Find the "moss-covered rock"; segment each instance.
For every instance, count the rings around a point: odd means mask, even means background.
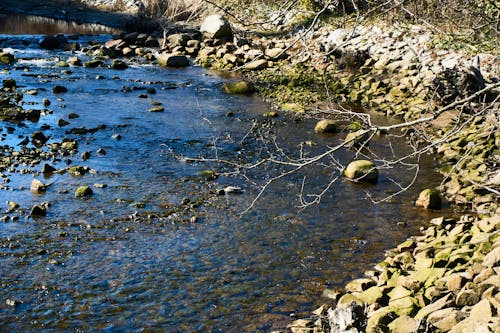
[[[442,202],[441,197],[439,192],[433,189],[425,189],[420,193],[418,198],[415,203],[418,206],[423,207],[429,209],[440,209],[442,204]]]
[[[317,122],[314,128],[314,132],[320,134],[334,133],[338,133],[339,132],[339,128],[336,122],[336,121],[329,119],[324,119]]]
[[[243,81],[229,82],[225,83],[222,88],[222,89],[225,93],[234,94],[250,94],[255,92],[255,88],[253,84],[253,83],[246,81],[241,80]]]
[[[75,197],[79,198],[91,196],[93,193],[92,189],[88,186],[82,186],[78,188],[77,188],[75,192]]]
[[[378,179],[378,171],[375,164],[371,161],[365,160],[357,160],[348,164],[343,174],[349,179],[356,181],[368,182],[372,183],[376,183]]]

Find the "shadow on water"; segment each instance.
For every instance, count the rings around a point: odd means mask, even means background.
[[[300,153],[312,155],[341,140],[341,136],[325,137],[313,133],[314,122],[307,120],[298,122],[283,115],[277,118],[265,118],[269,107],[256,96],[232,96],[223,94],[220,89],[225,79],[197,67],[177,70],[130,62],[130,68],[120,71],[103,68],[87,69],[80,67],[62,69],[55,64],[75,54],[59,51],[12,48],[18,63],[0,73],[0,79],[14,78],[21,90],[38,92],[23,95],[24,108],[46,109],[40,104],[44,97],[53,102],[40,121],[19,124],[1,123],[0,142],[21,152],[20,142],[39,129],[50,139],[42,149],[48,151],[52,144],[71,139],[78,140],[79,154],[63,156],[49,161],[57,170],[72,165],[86,166],[95,171],[76,176],[65,173],[42,176],[41,165],[20,165],[4,172],[0,196],[2,205],[8,200],[19,202],[21,208],[0,224],[0,331],[93,331],[244,332],[269,331],[285,327],[292,314],[304,314],[325,301],[319,297],[323,289],[339,287],[380,259],[384,251],[418,230],[422,223],[437,214],[416,208],[412,204],[419,189],[438,185],[430,155],[421,161],[421,172],[413,189],[388,202],[376,205],[366,198],[365,191],[380,199],[398,189],[391,179],[406,183],[412,179],[412,171],[405,167],[383,170],[378,185],[365,186],[340,180],[324,196],[321,204],[299,212],[297,196],[300,192],[315,193],[338,171],[329,162],[309,167],[274,184],[247,214],[240,215],[258,193],[257,185],[287,169],[283,166],[269,165],[231,175],[232,169],[220,163],[189,162],[179,157],[217,157],[231,161],[253,162],[272,154],[298,157]],[[382,158],[409,150],[401,137],[377,136],[370,148]],[[47,217],[27,218],[31,206],[42,202],[50,202]],[[30,194],[30,183],[35,177],[51,185],[44,194]],[[94,185],[94,195],[86,199],[75,199],[74,192],[79,185]],[[242,187],[244,193],[221,196],[216,191],[229,185]],[[345,150],[334,157],[344,162],[351,158],[352,152]],[[56,85],[68,87],[68,93],[54,94],[51,88]],[[220,178],[206,180],[206,169],[218,171]],[[164,105],[164,112],[146,112],[154,104]],[[87,159],[80,155],[86,151],[91,156]],[[69,123],[59,127],[61,118]],[[83,53],[77,53],[84,60],[89,58]]]

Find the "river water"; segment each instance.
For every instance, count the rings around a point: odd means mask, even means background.
[[[41,37],[38,30],[15,31],[5,26],[0,29],[2,47],[16,54],[18,62],[0,73],[0,79],[14,78],[20,90],[38,90],[36,95],[24,94],[25,107],[43,109],[42,97],[53,102],[39,122],[1,123],[2,144],[19,148],[19,141],[39,129],[50,137],[48,144],[70,138],[78,140],[80,153],[48,162],[59,170],[70,164],[85,166],[95,170],[77,178],[66,173],[45,177],[39,173],[43,165],[19,166],[3,174],[8,180],[0,191],[1,216],[17,217],[0,222],[0,331],[95,332],[251,332],[284,329],[294,316],[306,315],[327,300],[319,297],[324,289],[340,287],[382,258],[383,252],[414,233],[436,213],[424,211],[411,205],[421,188],[436,185],[438,179],[431,156],[420,162],[420,174],[413,189],[385,203],[374,204],[367,197],[383,198],[397,190],[390,178],[406,184],[414,174],[403,167],[381,170],[381,178],[376,185],[359,185],[340,179],[324,194],[320,204],[300,211],[297,198],[306,176],[304,193],[317,193],[336,171],[328,160],[286,177],[270,186],[250,210],[242,215],[259,192],[259,185],[287,170],[287,166],[265,164],[258,168],[236,171],[226,164],[185,160],[189,157],[255,162],[264,157],[298,157],[300,153],[314,155],[341,141],[342,135],[326,137],[315,135],[313,120],[299,120],[284,115],[268,119],[269,106],[256,96],[235,96],[221,93],[222,83],[234,79],[193,66],[182,70],[160,68],[154,65],[128,60],[130,67],[122,71],[107,69],[59,68],[56,63],[73,55],[69,52],[41,50],[36,46]],[[376,136],[371,144],[372,153],[383,159],[410,151],[402,139],[389,136]],[[50,202],[47,217],[27,218],[31,205]],[[74,191],[79,185],[105,184],[94,188],[94,195],[85,199],[74,198]],[[31,194],[30,183],[35,178],[51,185],[44,194]],[[90,40],[101,41],[109,39],[109,35],[80,35],[78,41],[84,45]],[[7,200],[19,202],[22,213],[4,214]],[[234,185],[243,189],[241,194],[218,195],[218,189]],[[352,151],[342,150],[334,157],[343,163],[352,157]],[[51,92],[54,85],[66,86],[69,92],[57,95]],[[146,112],[152,105],[162,103],[165,110],[159,113]],[[221,174],[217,179],[207,179],[207,169]],[[84,160],[79,154],[90,151],[90,158]],[[59,119],[67,120],[70,125],[58,126]]]

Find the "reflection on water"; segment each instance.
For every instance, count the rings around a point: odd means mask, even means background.
[[[0,73],[0,79],[12,78],[26,90],[36,89],[37,94],[24,94],[25,107],[43,109],[41,102],[44,97],[52,101],[49,112],[37,122],[22,125],[0,123],[2,143],[20,149],[19,141],[41,129],[49,139],[47,145],[69,139],[79,140],[79,153],[49,162],[59,170],[69,165],[82,165],[96,171],[77,176],[64,173],[44,176],[40,174],[41,166],[18,165],[18,169],[31,169],[25,173],[5,171],[5,189],[0,189],[0,203],[3,212],[7,200],[18,201],[24,214],[9,214],[19,219],[0,223],[0,330],[13,332],[42,331],[54,332],[69,331],[137,332],[142,331],[191,332],[265,332],[286,327],[292,313],[306,313],[323,302],[319,297],[323,288],[340,286],[380,259],[383,251],[417,231],[422,221],[436,215],[411,205],[419,188],[436,185],[431,157],[422,161],[421,174],[412,190],[388,203],[375,205],[365,198],[365,189],[380,198],[397,190],[390,177],[406,184],[413,176],[404,168],[385,169],[377,186],[364,186],[340,180],[323,197],[321,205],[298,212],[297,193],[317,191],[338,170],[327,163],[310,167],[269,187],[264,196],[247,215],[239,215],[259,193],[254,183],[261,183],[284,170],[276,164],[241,172],[237,178],[227,175],[208,181],[199,173],[209,168],[221,173],[231,170],[220,164],[189,163],[172,155],[217,157],[232,161],[254,161],[266,156],[315,154],[339,142],[341,136],[325,137],[314,134],[312,121],[295,122],[283,115],[270,119],[263,116],[269,107],[256,97],[226,95],[221,92],[222,78],[196,67],[174,70],[135,64],[123,71],[100,68],[71,67],[70,71],[55,66],[58,61],[74,55],[66,52],[14,48],[19,65]],[[391,155],[388,146],[399,152],[408,149],[401,139],[378,135],[369,146],[381,158]],[[49,201],[48,216],[38,219],[25,218],[31,206]],[[94,195],[87,199],[75,199],[74,192],[78,186],[104,184],[94,188]],[[33,177],[50,184],[45,194],[33,195],[29,188]],[[218,196],[216,190],[231,185],[243,188],[243,194]],[[343,162],[351,158],[352,151],[342,151],[335,157]],[[147,112],[151,104],[164,105],[164,113]],[[68,93],[54,94],[51,88],[56,85],[68,87]],[[90,158],[85,159],[79,154],[89,151]],[[70,125],[59,126],[61,118]],[[256,123],[261,130],[252,131]],[[403,220],[408,227],[397,225]]]
[[[38,16],[8,14],[0,14],[0,34],[6,33],[14,35],[35,34],[44,34],[49,35],[62,33],[65,34],[113,34],[120,32],[116,29],[104,26],[99,24],[89,23],[79,23],[72,21],[59,20]]]

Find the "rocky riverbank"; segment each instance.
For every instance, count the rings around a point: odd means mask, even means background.
[[[400,118],[410,124],[401,127],[408,138],[416,145],[429,147],[424,152],[438,154],[443,180],[440,190],[441,195],[465,211],[477,215],[464,215],[459,219],[440,218],[431,221],[430,226],[422,230],[422,236],[416,236],[388,251],[385,259],[366,273],[366,277],[347,284],[344,291],[325,291],[325,306],[315,310],[311,318],[297,320],[288,327],[293,332],[370,332],[389,331],[400,332],[433,331],[470,332],[476,330],[494,332],[500,325],[499,273],[500,247],[498,232],[500,225],[499,198],[500,172],[498,167],[500,140],[499,90],[500,62],[497,54],[468,54],[436,48],[435,35],[420,26],[397,27],[380,24],[338,29],[329,27],[307,32],[300,38],[295,34],[288,37],[272,38],[237,35],[226,20],[217,15],[204,23],[200,30],[173,32],[162,39],[157,36],[138,33],[123,34],[104,45],[93,45],[85,51],[95,59],[84,66],[111,66],[135,61],[137,57],[171,67],[189,66],[193,62],[212,69],[241,71],[252,83],[238,93],[248,93],[256,89],[276,106],[275,117],[281,112],[290,112],[301,116],[336,117],[332,110],[351,105],[367,108]],[[17,112],[12,84],[4,81],[3,118],[31,117]],[[378,131],[376,127],[360,124],[350,130]],[[10,63],[16,60],[4,52],[0,57]],[[62,60],[68,65],[79,66],[74,58]],[[56,47],[66,47],[71,44],[66,42]]]

